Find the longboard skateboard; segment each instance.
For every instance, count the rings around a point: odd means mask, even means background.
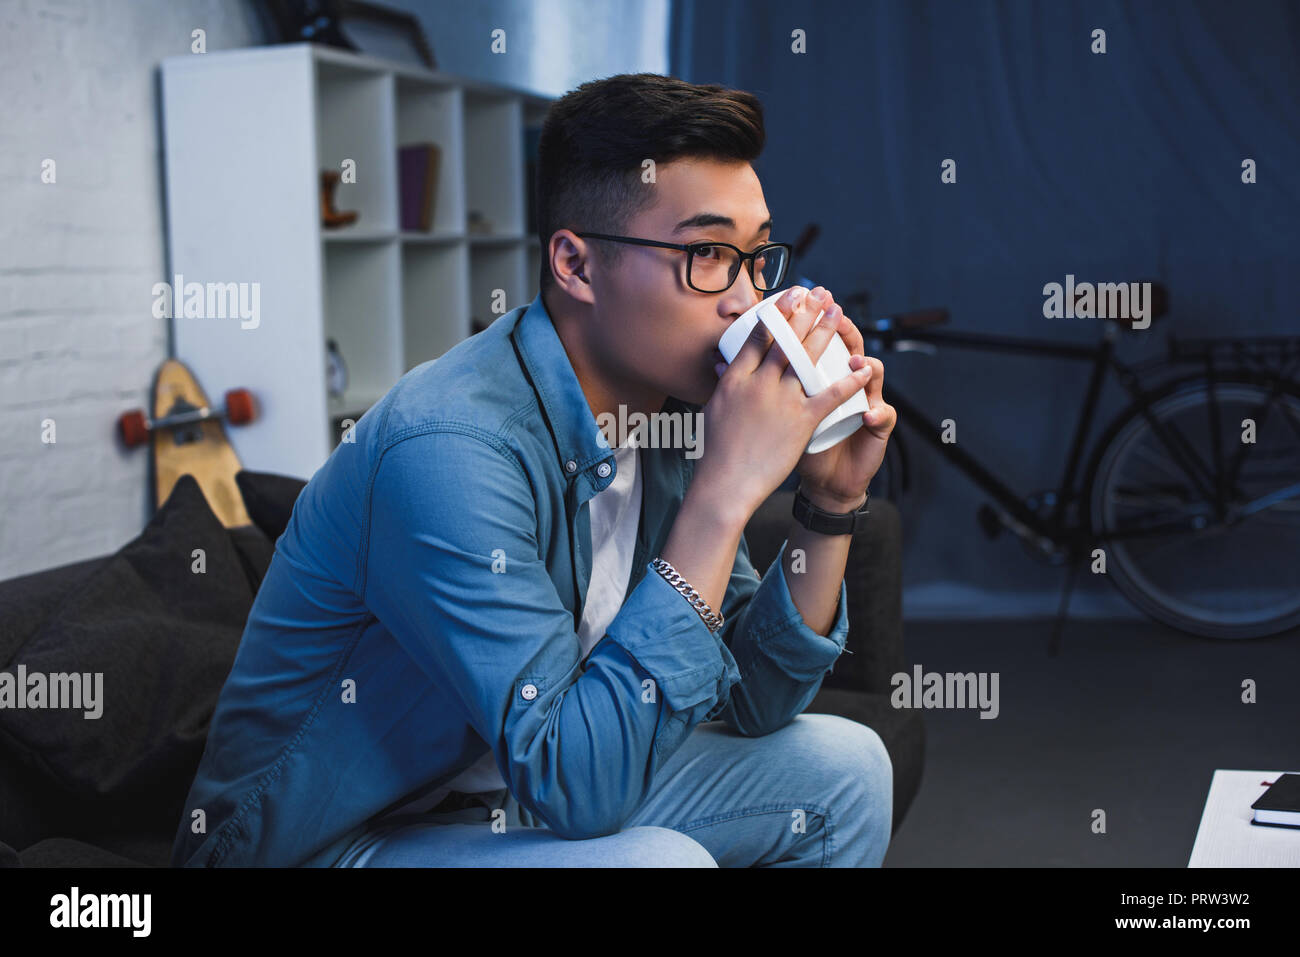
[[[226,528],[251,524],[235,479],[242,466],[224,431],[221,420],[226,419],[237,426],[255,419],[256,410],[252,395],[245,388],[226,391],[224,407],[213,408],[191,371],[179,360],[167,359],[159,368],[154,381],[152,420],[146,418],[142,410],[132,410],[119,417],[120,434],[127,447],[141,446],[153,438],[154,509],[166,502],[181,475],[190,474],[195,478],[213,511]]]

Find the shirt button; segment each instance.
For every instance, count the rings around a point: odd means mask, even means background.
[[[521,694],[524,699],[531,701],[537,696],[537,689],[535,685],[531,683],[526,683],[521,690]]]
[[[598,475],[603,478],[609,476],[611,470],[611,466],[607,462],[603,462],[598,466],[597,471]]]
[[[572,473],[577,470],[577,465],[574,460],[570,460],[565,463],[565,468],[567,472]]]

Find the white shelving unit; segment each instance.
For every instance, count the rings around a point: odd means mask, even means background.
[[[182,289],[174,290],[173,348],[213,397],[234,386],[248,387],[259,398],[260,419],[228,433],[246,468],[309,478],[342,437],[344,420],[356,420],[409,369],[441,354],[506,311],[535,298],[541,259],[539,242],[528,230],[525,134],[540,126],[551,100],[516,89],[402,65],[310,44],[293,44],[168,58],[161,65],[170,268],[186,284],[257,283],[259,321],[184,315]],[[442,151],[432,227],[427,234],[400,229],[398,147],[434,142]],[[342,171],[345,159],[355,162],[356,181],[338,184],[335,208],[359,211],[356,223],[335,230],[321,227],[320,171]],[[334,339],[349,371],[348,389],[341,397],[327,394],[327,341]]]

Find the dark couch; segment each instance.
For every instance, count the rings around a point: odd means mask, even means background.
[[[222,528],[193,479],[186,476],[140,536],[117,553],[0,582],[0,668],[14,675],[20,663],[29,672],[103,673],[102,716],[91,721],[84,710],[0,710],[0,867],[168,866],[172,844],[218,694],[232,663],[252,600],[304,482],[246,470],[238,479],[253,525],[232,531]],[[924,751],[924,729],[919,712],[889,706],[890,675],[903,670],[899,515],[890,502],[873,500],[869,520],[853,541],[846,575],[851,629],[846,649],[808,710],[845,716],[874,728],[886,744],[894,765],[894,830],[899,826],[919,787]],[[793,492],[779,489],[752,518],[746,533],[754,566],[765,571],[785,538]]]

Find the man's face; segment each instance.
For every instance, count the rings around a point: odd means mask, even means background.
[[[742,267],[729,290],[708,295],[691,288],[686,281],[686,251],[619,243],[624,258],[611,270],[596,270],[593,281],[595,323],[591,331],[610,371],[624,381],[633,381],[650,390],[700,404],[707,402],[718,380],[713,367],[721,358],[716,349],[720,336],[738,316],[769,294],[755,288],[747,267]],[[674,243],[725,241],[748,253],[770,240],[770,217],[758,177],[749,163],[686,158],[657,166],[655,183],[644,186],[657,192],[657,203],[632,220],[622,235]],[[587,239],[589,244],[609,244],[606,240]]]

